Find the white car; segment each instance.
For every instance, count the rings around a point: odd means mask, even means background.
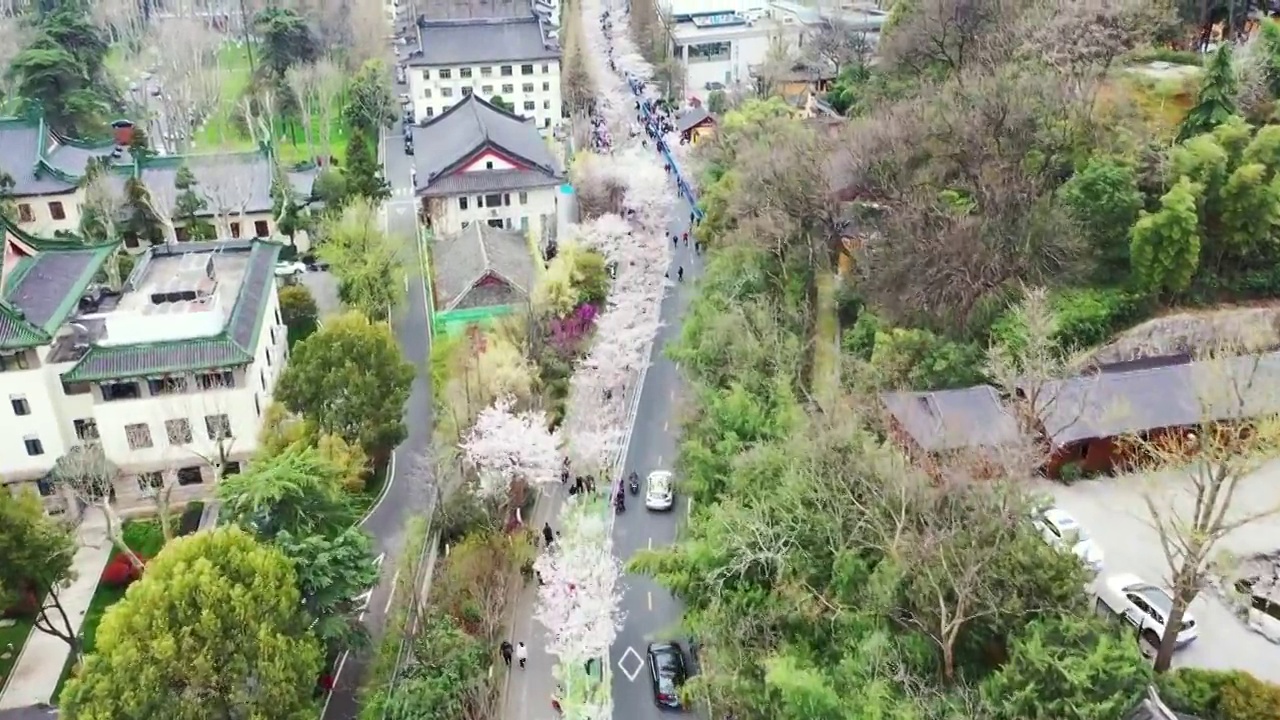
[[[673,508],[674,498],[673,478],[671,472],[659,470],[651,472],[646,479],[645,507],[650,510],[664,511]]]
[[[276,277],[290,277],[305,273],[307,270],[305,263],[299,262],[278,262],[273,270]]]
[[[1077,520],[1066,511],[1056,507],[1050,507],[1033,516],[1032,522],[1047,543],[1058,549],[1068,549],[1095,573],[1101,573],[1104,567],[1104,554],[1101,548]]]
[[[1166,627],[1166,621],[1171,612],[1173,601],[1168,592],[1143,580],[1135,574],[1125,573],[1111,576],[1100,583],[1097,591],[1096,608],[1100,614],[1109,612],[1120,617],[1137,629],[1141,641],[1147,646],[1143,651],[1152,652],[1157,649]],[[1181,648],[1198,638],[1198,626],[1189,610],[1184,615],[1176,637],[1176,647]]]

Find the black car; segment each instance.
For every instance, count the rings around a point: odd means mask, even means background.
[[[677,710],[683,709],[679,695],[680,689],[688,676],[681,646],[673,642],[650,643],[647,651],[655,702],[658,707]]]
[[[414,155],[414,147],[413,143],[411,139],[406,139],[404,143],[404,151],[406,155]]]

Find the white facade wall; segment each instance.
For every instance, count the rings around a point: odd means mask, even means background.
[[[557,187],[545,187],[519,191],[492,193],[488,195],[455,195],[439,199],[443,211],[437,219],[437,232],[448,234],[457,233],[471,223],[482,223],[501,222],[504,228],[520,231],[532,230],[538,238],[542,237],[544,223],[554,223],[557,211]],[[485,199],[493,200],[495,195],[500,195],[503,202],[491,206]]]
[[[466,97],[467,92],[475,93],[487,101],[498,95],[511,105],[515,114],[533,118],[541,133],[548,134],[562,119],[560,63],[556,58],[522,63],[518,61],[496,65],[414,66],[405,69],[414,109],[415,119],[420,123],[438,116]]]
[[[55,232],[62,231],[74,232],[78,229],[80,220],[80,208],[83,198],[82,190],[67,193],[16,198],[13,201],[18,213],[18,225],[21,230],[40,237],[52,237]]]
[[[48,346],[25,354],[41,358],[28,369],[0,372],[0,392],[6,404],[0,408],[0,479],[31,488],[70,447],[83,441],[77,435],[77,421],[92,422],[107,458],[122,471],[115,485],[116,502],[122,513],[150,506],[148,489],[140,482],[139,473],[161,472],[165,483],[172,485],[171,502],[181,503],[210,496],[215,475],[211,464],[222,457],[243,464],[256,452],[263,413],[271,402],[274,386],[287,360],[287,331],[280,321],[277,297],[273,291],[265,308],[256,357],[251,365],[233,371],[234,387],[201,390],[194,374],[186,374],[188,393],[151,394],[146,380],[137,380],[140,398],[104,401],[100,382],[72,388],[72,395],[65,392],[60,376],[75,363],[47,364]],[[185,418],[190,428],[192,443],[176,445],[169,441],[165,421]],[[232,437],[220,443],[210,438],[205,417],[226,414]],[[151,447],[131,447],[126,425],[146,424],[150,433]],[[200,467],[200,482],[176,483],[178,468]],[[29,415],[16,416],[12,400],[19,396],[27,401]],[[26,440],[35,438],[40,442],[42,454],[29,455]]]

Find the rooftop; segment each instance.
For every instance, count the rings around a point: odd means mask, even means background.
[[[507,112],[472,94],[423,126],[413,128],[414,145],[423,149],[414,158],[419,195],[451,194],[486,190],[515,189],[559,184],[563,176],[558,163],[532,121]],[[521,167],[515,170],[473,171],[457,173],[465,164],[487,150],[502,154]]]
[[[560,59],[560,48],[544,22],[530,14],[526,5],[524,17],[484,17],[460,19],[423,19],[418,22],[418,46],[422,53],[408,57],[406,64],[410,66],[451,66],[506,62],[517,63]]]
[[[443,312],[460,308],[511,304],[512,299],[526,299],[535,279],[536,265],[525,237],[520,233],[490,227],[483,223],[475,223],[460,232],[437,239],[432,246],[432,257],[435,273],[437,300]],[[506,287],[493,292],[486,292],[486,280],[497,278]]]
[[[273,270],[281,246],[270,242],[234,240],[157,246],[144,254],[119,295],[104,290],[81,297],[76,317],[54,346],[51,362],[77,362],[62,378],[70,383],[229,367],[248,363],[254,357],[261,327],[275,280]]]
[[[799,32],[801,25],[779,22],[770,18],[753,19],[734,13],[721,13],[713,16],[695,16],[689,19],[676,22],[671,30],[672,40],[681,45],[695,44],[702,42],[729,40],[740,37],[767,36],[787,31]]]
[[[423,18],[429,20],[483,18],[520,18],[529,17],[530,7],[527,0],[424,0],[415,6]]]
[[[1005,408],[995,388],[984,385],[969,388],[929,392],[894,392],[881,394],[882,401],[902,432],[906,433],[924,452],[939,452],[967,448],[996,447],[1016,442],[1021,438],[1018,424]]]
[[[714,122],[714,117],[704,108],[700,106],[687,109],[676,117],[676,125],[677,131],[683,133],[709,121]]]

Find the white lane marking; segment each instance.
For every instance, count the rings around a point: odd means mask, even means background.
[[[653,545],[653,538],[651,537],[649,538],[648,539],[648,549],[652,551]]]
[[[647,592],[648,610],[651,611],[653,610],[653,600],[652,591]]]
[[[381,496],[379,498],[360,522],[361,527],[373,516],[385,500],[388,495],[395,478],[395,472],[397,456],[393,449],[390,457],[387,468],[386,476]]]
[[[644,668],[644,660],[636,650],[629,645],[617,663],[619,668],[630,681],[634,682]],[[637,665],[633,671],[629,671],[625,664],[626,660],[633,655]]]
[[[384,616],[388,613],[393,602],[395,594],[396,583],[398,582],[400,571],[398,568],[393,575],[391,583],[391,589],[384,607]]]
[[[694,498],[690,497],[687,502],[687,519],[690,519],[691,517],[693,506],[693,499]]]

